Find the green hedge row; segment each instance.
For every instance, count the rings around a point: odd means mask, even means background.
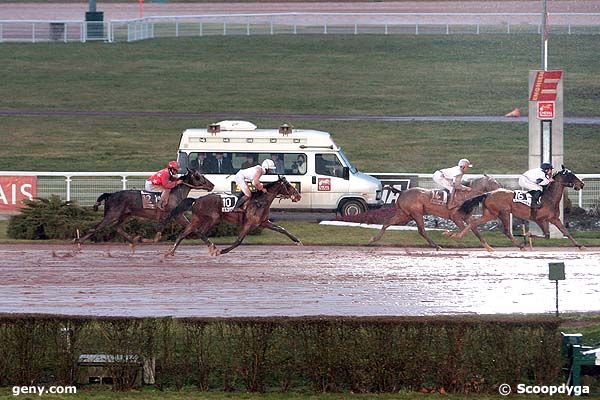
[[[36,240],[57,239],[74,239],[78,228],[82,235],[102,220],[103,212],[96,212],[90,207],[81,207],[74,203],[63,201],[56,195],[46,199],[25,200],[25,205],[20,214],[11,217],[7,231],[8,236],[15,239]],[[132,218],[123,226],[127,232],[137,234],[147,238],[153,238],[156,232],[157,222],[144,219]],[[220,222],[208,235],[212,237],[219,236],[237,236],[240,228]],[[94,236],[91,240],[100,242],[122,240],[114,228],[108,228]],[[174,241],[182,230],[180,226],[173,222],[164,231],[163,240]],[[250,234],[259,234],[261,230],[257,230]]]
[[[36,382],[56,381],[62,384],[72,384],[77,371],[76,360],[79,354],[101,353],[120,355],[134,354],[156,359],[156,385],[160,388],[194,385],[203,390],[215,389],[252,391],[306,389],[317,391],[394,392],[400,390],[442,390],[457,393],[487,392],[496,393],[497,385],[524,383],[551,384],[557,381],[561,369],[559,319],[547,317],[498,318],[494,317],[336,317],[196,319],[151,319],[0,315],[0,385],[26,385]],[[125,377],[114,383],[116,389],[125,389],[133,385],[125,365],[117,376]]]

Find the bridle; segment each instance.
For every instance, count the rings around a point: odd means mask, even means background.
[[[208,190],[208,187],[201,185],[193,185],[187,182],[183,181],[183,183],[182,184],[192,189],[199,190]],[[194,177],[196,173],[192,172],[191,175],[188,175],[189,173],[183,176],[185,177],[189,176],[190,177]]]
[[[280,190],[275,197],[275,198],[279,198],[280,200],[288,198],[292,198],[296,196],[296,194],[292,194],[289,189],[287,185],[289,182],[284,178],[277,181],[278,186],[279,185],[283,185],[283,189],[285,190],[285,193],[281,193],[281,188]]]

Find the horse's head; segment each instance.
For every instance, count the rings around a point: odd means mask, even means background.
[[[466,182],[465,185],[471,187],[473,191],[478,192],[483,192],[481,193],[493,191],[501,187],[498,181],[494,178],[486,174],[482,177],[476,178],[471,181],[467,184]]]
[[[197,170],[188,168],[186,175],[182,176],[182,180],[189,185],[194,189],[198,189],[203,190],[212,191],[215,185]]]
[[[301,200],[301,195],[293,185],[289,183],[285,177],[279,174],[278,180],[273,182],[266,187],[269,192],[283,198],[291,198],[292,202],[297,202]]]
[[[573,188],[575,190],[581,190],[584,186],[584,182],[577,177],[573,172],[567,169],[562,164],[562,170],[561,170],[554,174],[553,179],[557,182],[564,186]]]

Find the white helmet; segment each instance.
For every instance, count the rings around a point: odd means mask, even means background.
[[[458,165],[459,167],[463,167],[467,166],[471,168],[473,166],[468,159],[462,158],[464,159],[459,160]]]
[[[266,159],[262,162],[261,166],[268,172],[270,170],[275,170],[275,165],[272,159]]]

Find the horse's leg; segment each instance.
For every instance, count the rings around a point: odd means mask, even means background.
[[[437,250],[442,250],[442,247],[440,246],[431,239],[426,233],[422,214],[412,214],[412,219],[416,221],[415,222],[417,226],[419,234],[429,243],[429,245]]]
[[[302,245],[302,242],[297,238],[285,229],[282,227],[275,224],[269,220],[267,220],[261,224],[261,226],[285,235],[289,238],[295,243],[300,246]]]
[[[396,213],[389,218],[384,224],[379,232],[375,236],[371,238],[367,245],[369,245],[381,239],[385,232],[387,228],[393,225],[404,225],[412,219],[409,215],[404,212],[400,210],[396,210]]]
[[[585,250],[586,248],[575,240],[560,220],[558,216],[549,219],[549,222],[556,226],[561,232],[564,236],[565,236],[571,241],[573,245],[577,247],[581,250]]]
[[[524,250],[525,246],[521,243],[518,242],[514,237],[511,232],[510,225],[510,212],[506,211],[504,211],[499,213],[498,217],[500,220],[502,224],[503,228],[503,233],[510,239],[514,246],[518,247],[520,250]]]
[[[153,239],[146,239],[140,237],[140,241],[144,243],[158,243],[162,238],[163,230],[167,227],[162,223],[163,217],[159,217],[159,222],[157,227],[157,231]],[[180,214],[175,220],[181,227],[185,228],[190,222],[184,214]]]
[[[484,248],[489,252],[493,252],[494,250],[487,242],[482,236],[478,229],[476,225],[471,226],[471,230],[474,234],[479,240]],[[466,227],[467,223],[459,216],[455,215],[451,216],[451,220],[455,223],[460,231]],[[446,234],[445,232],[445,236],[451,236],[451,234]]]
[[[77,244],[81,244],[92,236],[97,232],[111,225],[117,221],[118,217],[113,216],[109,217],[105,214],[102,221],[89,230],[83,237],[74,239],[73,242]]]
[[[178,235],[174,244],[170,250],[166,253],[165,252],[165,257],[168,256],[174,256],[175,251],[183,239],[190,235],[191,233],[195,231],[200,224],[199,219],[193,217],[191,222],[187,225],[183,232]]]
[[[482,216],[477,219],[471,219],[469,222],[460,232],[451,234],[450,237],[454,239],[462,239],[466,234],[469,230],[473,231],[473,228],[485,223],[498,217],[492,213],[489,208],[485,208]]]
[[[240,232],[235,242],[230,246],[224,249],[219,251],[217,254],[225,254],[229,252],[240,245],[245,237],[247,236],[251,229],[255,227],[255,226],[249,224],[245,224],[240,231]]]

